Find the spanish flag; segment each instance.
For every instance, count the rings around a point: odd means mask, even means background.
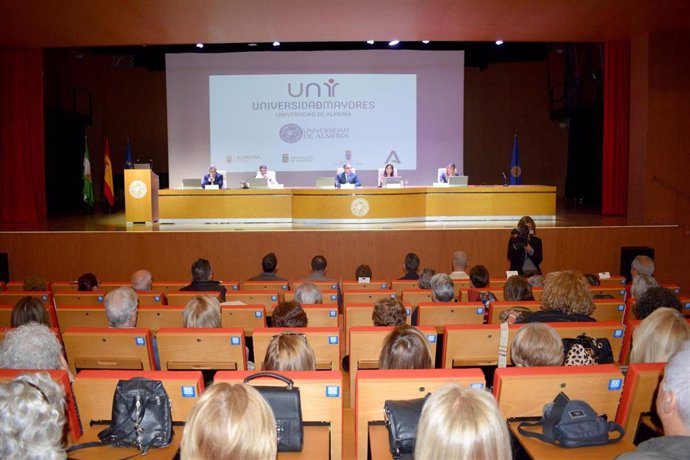
[[[114,197],[113,180],[112,167],[109,148],[109,142],[107,136],[105,142],[104,165],[104,195],[111,208],[114,204]]]

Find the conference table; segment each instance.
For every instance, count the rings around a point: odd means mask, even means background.
[[[158,191],[160,223],[280,223],[313,224],[385,223],[490,220],[515,220],[524,215],[530,215],[536,220],[554,220],[556,212],[556,187],[543,185],[490,186],[479,185],[462,187],[424,187],[333,189],[301,188],[257,189],[222,189],[218,190],[188,189],[165,189]]]

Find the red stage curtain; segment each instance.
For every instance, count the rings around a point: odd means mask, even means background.
[[[43,51],[39,49],[0,49],[0,222],[37,222],[46,218],[46,210],[44,134],[43,79]]]
[[[604,95],[602,181],[602,215],[627,215],[628,177],[630,118],[630,42],[609,42],[605,44],[604,61]]]

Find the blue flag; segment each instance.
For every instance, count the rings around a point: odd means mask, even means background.
[[[522,184],[522,173],[520,163],[517,131],[514,136],[514,141],[512,149],[512,155],[510,171],[510,185],[518,185]]]
[[[132,169],[134,168],[133,164],[131,147],[131,143],[128,137],[127,141],[126,148],[125,162],[124,169]]]

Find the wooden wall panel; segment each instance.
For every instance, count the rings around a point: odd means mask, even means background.
[[[0,252],[9,252],[11,279],[21,279],[29,275],[41,274],[50,280],[71,280],[88,271],[94,272],[103,280],[126,280],[135,269],[149,268],[157,280],[186,280],[190,278],[190,264],[200,256],[211,260],[216,279],[244,280],[261,271],[260,260],[264,254],[274,250],[279,258],[279,274],[290,279],[296,279],[307,275],[311,256],[322,253],[329,260],[329,276],[352,280],[357,265],[364,263],[371,265],[376,279],[389,279],[401,276],[404,255],[410,250],[420,255],[422,267],[432,267],[439,271],[450,271],[452,252],[462,249],[468,253],[471,264],[483,263],[494,277],[501,277],[508,266],[506,256],[509,233],[507,229],[416,230],[379,230],[357,231],[349,230],[238,232],[102,232],[0,233]],[[538,235],[543,239],[544,253],[543,271],[549,271],[572,268],[586,272],[608,271],[618,274],[620,247],[646,245],[655,248],[658,280],[679,282],[686,293],[690,291],[690,235],[677,226],[657,227],[641,227],[597,227],[539,228]]]

